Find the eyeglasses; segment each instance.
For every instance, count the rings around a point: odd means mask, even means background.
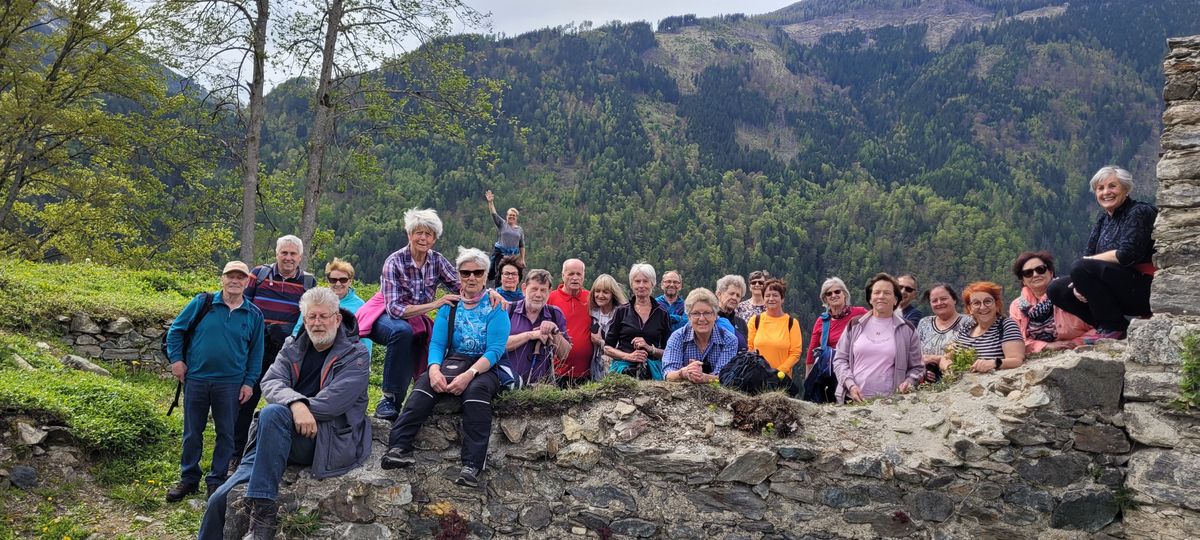
[[[476,270],[459,270],[460,275],[463,277],[473,277],[477,278],[482,277],[486,274],[486,269],[478,269]]]
[[[980,301],[971,301],[969,305],[972,307],[986,307],[994,305],[995,303],[994,299],[990,298],[987,298]]]
[[[750,281],[750,286],[759,286],[763,285],[764,281],[760,280],[754,280]]]
[[[712,311],[695,311],[697,312],[692,312],[688,315],[694,319],[709,319],[713,318],[716,314]]]
[[[517,272],[505,271],[500,274],[504,277],[519,277],[519,273]]]
[[[912,287],[902,285],[900,288],[904,293],[912,293],[916,291],[916,289]]]
[[[334,318],[338,314],[334,313],[329,313],[325,314],[318,313],[314,314],[307,314],[303,317],[306,322],[327,322]]]
[[[352,279],[348,277],[344,277],[342,278],[327,278],[327,281],[331,284],[342,284],[349,283]]]
[[[839,289],[833,289],[835,290],[830,290],[825,292],[824,295],[826,298],[839,295],[842,295],[844,291],[843,291]]]
[[[1020,272],[1023,278],[1030,278],[1036,275],[1041,275],[1047,273],[1049,269],[1045,264],[1028,269],[1022,269]]]

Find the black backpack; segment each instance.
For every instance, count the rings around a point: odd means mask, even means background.
[[[791,380],[787,377],[779,378],[779,372],[775,369],[755,350],[740,351],[730,362],[723,367],[719,374],[720,382],[722,386],[738,390],[748,394],[755,394],[791,386]]]
[[[197,295],[201,302],[198,313],[192,319],[189,323],[185,331],[183,336],[181,356],[185,361],[191,338],[199,322],[211,311],[213,294],[208,292],[204,292]],[[168,417],[178,405],[182,386],[182,382],[178,383],[173,402],[169,408],[167,413]],[[169,331],[163,333],[161,340],[160,349],[165,359],[170,365],[170,359],[167,353],[167,338]]]

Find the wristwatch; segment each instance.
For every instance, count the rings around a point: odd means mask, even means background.
[[[1002,367],[1002,359],[1000,358],[996,358],[995,361],[995,369],[999,371]]]

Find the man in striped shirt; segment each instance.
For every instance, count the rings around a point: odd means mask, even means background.
[[[244,296],[262,312],[265,328],[262,367],[250,399],[241,405],[234,431],[235,456],[231,469],[236,468],[246,444],[253,415],[261,396],[259,383],[272,364],[300,316],[299,300],[305,292],[316,285],[315,276],[300,269],[300,264],[303,254],[303,242],[293,234],[278,238],[276,245],[276,263],[258,266],[253,269]]]

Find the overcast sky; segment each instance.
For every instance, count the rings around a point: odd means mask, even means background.
[[[754,15],[771,12],[791,4],[797,0],[616,0],[594,1],[550,0],[465,0],[468,5],[483,13],[491,12],[492,32],[513,36],[536,29],[565,25],[572,22],[590,21],[597,26],[613,20],[628,22],[644,20],[656,25],[659,20],[668,16],[692,13],[704,17],[735,13]]]

